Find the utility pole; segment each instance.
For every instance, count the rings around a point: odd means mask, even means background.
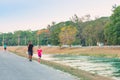
[[[39,45],[39,34],[37,38],[38,38],[38,47]]]
[[[20,35],[18,35],[18,47],[20,43]]]
[[[4,46],[4,32],[3,34],[3,42],[2,40]]]
[[[1,45],[3,46],[4,44],[4,33],[0,32],[0,33],[2,37]]]
[[[26,35],[25,37],[25,46],[26,44]]]

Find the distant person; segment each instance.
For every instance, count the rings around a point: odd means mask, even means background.
[[[29,61],[32,61],[33,51],[33,45],[31,41],[30,41],[28,45],[28,55]]]
[[[6,52],[7,47],[6,43],[5,45],[4,43],[4,49]]]
[[[38,61],[39,63],[42,56],[42,50],[40,46],[38,46],[38,51],[37,49],[38,57]]]

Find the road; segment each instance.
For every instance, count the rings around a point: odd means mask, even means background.
[[[21,57],[7,51],[0,51],[0,80],[78,80],[77,78],[67,73],[65,73],[61,71],[57,70],[42,64],[40,64],[36,61],[29,62],[28,59]]]

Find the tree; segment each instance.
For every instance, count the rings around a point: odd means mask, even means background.
[[[84,24],[83,34],[82,34],[85,39],[86,45],[93,46],[91,45],[96,45],[98,41],[99,42],[102,43],[100,42],[104,43],[105,38],[104,40],[104,28],[106,24],[109,20],[109,18],[107,17],[102,17],[100,18],[99,18],[93,21],[88,21],[84,23],[85,25]]]
[[[84,18],[85,17],[80,18],[75,14],[71,19],[72,22],[74,22],[74,24],[76,27],[78,31],[77,32],[76,39],[76,43],[74,44],[80,44],[80,45],[84,43],[82,43],[83,39],[82,33],[83,29],[82,31],[83,27],[82,25]]]
[[[66,26],[62,28],[61,27],[61,32],[59,34],[60,43],[63,45],[67,45],[71,46],[71,45],[75,40],[76,35],[77,31],[76,27],[70,26]]]
[[[96,41],[102,43],[100,42],[104,43],[105,40],[104,35],[104,31],[105,25],[109,22],[109,18],[107,17],[103,17],[99,18],[94,21],[94,26],[93,24],[95,31],[94,30],[95,38]]]
[[[38,43],[36,44],[41,45],[39,44],[44,45],[48,44],[48,38],[49,30],[47,29],[40,29],[42,30],[38,30],[37,33],[37,38],[38,42],[37,40]]]
[[[62,27],[66,25],[66,23],[64,22],[60,22],[60,23],[53,25],[49,28],[50,34],[50,36],[49,41],[51,45],[58,45],[60,43],[59,38],[58,36]]]
[[[95,32],[94,27],[95,26],[90,25],[86,27],[85,26],[83,33],[84,37],[86,41],[86,45],[92,46],[93,44],[94,46],[94,42],[95,40],[94,41],[95,37],[94,30]]]
[[[105,29],[105,37],[107,41],[108,44],[116,45],[120,45],[120,6],[116,7],[114,7],[113,13],[110,17],[110,21],[107,25]]]

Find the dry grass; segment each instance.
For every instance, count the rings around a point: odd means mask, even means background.
[[[96,54],[96,55],[99,54],[103,54],[109,56],[114,55],[118,55],[116,56],[120,57],[120,48],[118,47],[119,48],[115,48],[111,47],[113,48],[107,47],[101,47],[87,48],[83,47],[85,48],[62,48],[62,49],[58,47],[48,47],[42,46],[44,47],[41,47],[43,51],[44,54],[77,54],[75,55],[82,54],[87,54],[91,55]],[[25,46],[21,46],[17,47],[8,47],[8,51],[9,50],[20,52],[27,52],[27,47]],[[37,51],[37,47],[34,47],[34,53],[38,52]]]
[[[43,49],[43,53],[46,54],[68,54],[81,55],[96,56],[100,56],[104,57],[102,56],[107,57],[120,57],[120,47],[114,47],[116,48],[110,47],[97,47],[91,48],[93,47],[89,48],[84,47],[82,48],[83,47],[79,48],[62,48],[62,49],[58,47],[47,47],[43,46],[42,49]],[[35,54],[37,50],[37,47],[35,47],[34,50]],[[25,47],[24,50],[27,50]]]

